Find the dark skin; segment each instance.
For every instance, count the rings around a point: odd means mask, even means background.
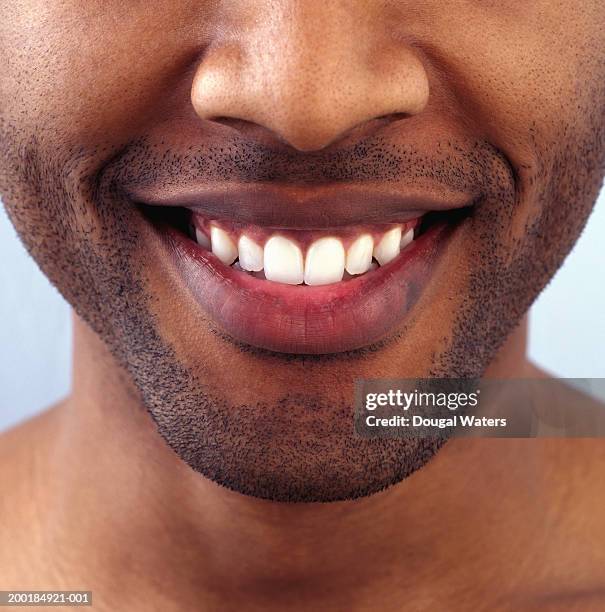
[[[526,359],[525,312],[572,247],[594,203],[604,172],[605,62],[602,54],[605,8],[595,0],[579,8],[544,0],[519,8],[516,3],[383,2],[158,2],[152,11],[144,4],[29,1],[0,9],[0,44],[8,61],[0,77],[0,187],[7,210],[29,251],[75,309],[74,385],[69,400],[1,438],[0,479],[12,494],[1,499],[0,564],[3,588],[92,588],[98,609],[158,610],[219,609],[599,610],[605,605],[599,555],[593,544],[605,535],[599,516],[603,445],[591,440],[455,440],[440,448],[392,441],[370,444],[350,433],[351,387],[356,378],[455,376],[531,377],[541,375]],[[308,357],[273,353],[234,343],[197,305],[164,259],[155,230],[125,195],[133,184],[181,179],[199,171],[210,183],[241,173],[254,182],[266,172],[267,151],[279,182],[295,177],[318,181],[316,159],[335,181],[362,180],[361,167],[386,184],[395,158],[397,175],[461,187],[480,197],[411,313],[379,343],[349,353]],[[239,153],[240,164],[212,155],[221,145]]]
[[[115,397],[97,378],[99,371],[110,376],[112,358],[81,323],[77,323],[76,357],[80,373],[70,400],[3,437],[0,477],[12,494],[3,496],[0,559],[3,588],[92,588],[97,610],[237,610],[351,610],[599,610],[603,608],[602,549],[594,544],[605,537],[601,516],[603,445],[595,440],[458,440],[449,442],[429,464],[394,488],[357,501],[328,504],[284,504],[243,497],[199,477],[165,447],[143,413],[112,410],[115,401],[127,406],[127,396]],[[511,340],[506,354],[519,364],[523,354],[523,337]],[[524,375],[537,376],[531,368]]]

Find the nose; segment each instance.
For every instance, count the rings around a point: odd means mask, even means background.
[[[391,25],[369,11],[367,0],[341,2],[332,0],[254,1],[254,15],[248,15],[245,24],[233,29],[234,33],[213,44],[198,66],[193,82],[191,96],[193,107],[201,119],[227,122],[234,126],[260,126],[299,151],[316,151],[342,139],[355,128],[380,124],[372,120],[419,114],[426,106],[429,94],[428,78],[422,63],[413,50],[392,33]]]

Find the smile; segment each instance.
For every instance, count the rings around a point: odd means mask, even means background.
[[[191,235],[201,248],[211,251],[222,263],[260,279],[292,285],[322,286],[340,282],[374,270],[391,262],[413,241],[417,219],[407,223],[385,226],[357,227],[324,231],[269,230],[258,226],[239,227],[233,224],[208,220],[194,213],[192,217]]]
[[[137,202],[159,233],[176,273],[201,307],[222,330],[240,342],[272,351],[302,354],[322,354],[354,350],[380,341],[395,331],[425,292],[452,233],[469,212],[471,206],[441,202],[427,210],[427,200],[417,199],[418,206],[386,206],[383,210],[387,219],[381,222],[366,193],[363,214],[353,214],[361,209],[352,202],[348,208],[326,201],[323,207],[314,204],[282,201],[277,208],[271,196],[258,190],[233,194],[233,200],[243,205],[227,208],[228,196],[212,197],[207,194],[136,198]],[[288,209],[297,222],[287,224]],[[255,217],[267,223],[254,223]]]

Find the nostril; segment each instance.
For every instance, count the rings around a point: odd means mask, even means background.
[[[226,116],[211,116],[206,118],[207,120],[212,121],[218,123],[230,125],[234,123],[240,122],[241,120],[232,117]]]
[[[240,131],[245,128],[246,124],[250,124],[252,122],[238,118],[225,115],[219,115],[215,116],[209,116],[204,119],[211,122],[216,123],[227,126]]]
[[[241,137],[248,141],[269,146],[275,146],[283,143],[282,139],[268,128],[255,122],[237,117],[221,115],[206,117],[206,120],[218,125],[234,130]]]
[[[393,113],[388,113],[377,118],[386,122],[391,122],[400,120],[408,118],[410,115],[409,113],[401,112],[397,112]]]
[[[395,112],[378,116],[369,122],[365,125],[371,124],[372,128],[376,130],[398,121],[406,119],[412,116],[408,113],[402,112]]]

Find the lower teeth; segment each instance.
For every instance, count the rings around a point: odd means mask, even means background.
[[[259,271],[251,271],[245,270],[240,266],[239,261],[234,262],[231,266],[233,269],[258,279],[267,280],[263,270]],[[343,275],[342,281],[353,279],[364,275],[352,275],[345,271]],[[378,269],[379,265],[376,261],[372,261],[372,263],[370,267],[366,273]]]
[[[245,270],[240,266],[239,261],[236,261],[231,267],[236,270],[259,279],[266,280],[266,278],[263,270],[255,272],[256,271],[251,271]]]

